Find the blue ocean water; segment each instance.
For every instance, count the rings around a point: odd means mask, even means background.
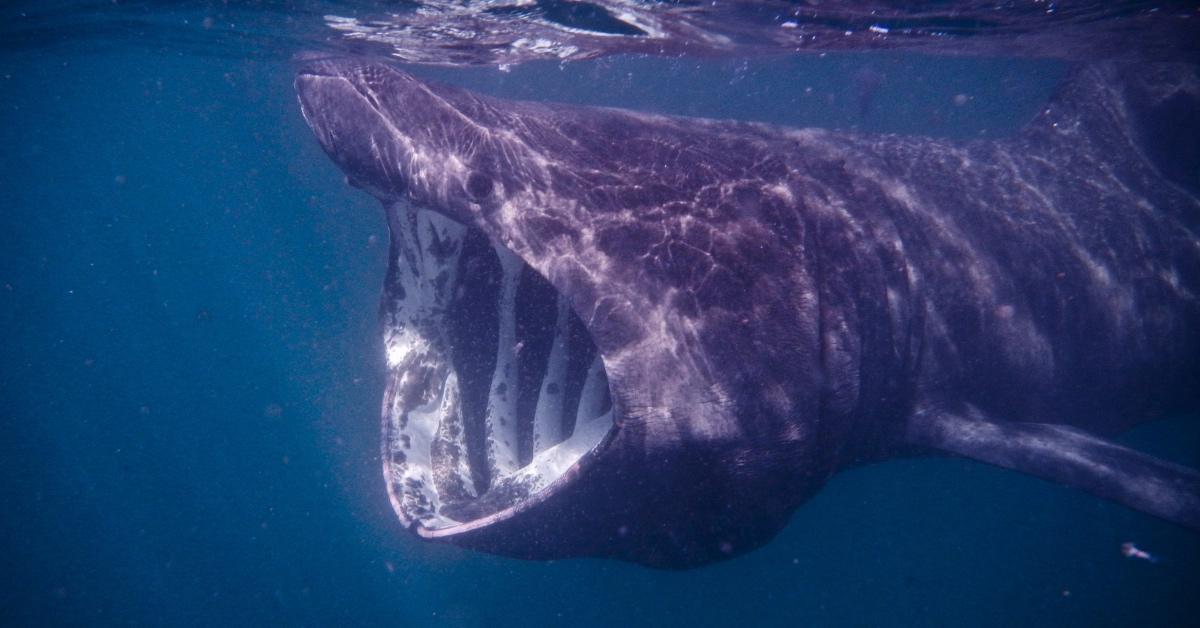
[[[116,44],[4,51],[0,59],[0,324],[5,331],[0,362],[0,489],[4,586],[0,591],[0,622],[10,625],[423,625],[474,626],[591,625],[704,626],[729,625],[1186,625],[1200,612],[1200,539],[1193,533],[1082,493],[977,463],[944,458],[895,461],[844,472],[797,512],[785,533],[765,548],[735,560],[678,574],[601,560],[522,562],[420,543],[399,528],[378,477],[378,415],[384,368],[376,315],[387,246],[382,214],[372,199],[346,185],[299,116],[287,54],[214,54],[183,47]],[[677,62],[619,57],[563,67],[537,63],[510,69],[415,70],[501,95],[628,106],[666,112],[881,131],[961,136],[1009,134],[1035,111],[1063,69],[1055,63],[994,59],[950,59],[876,53],[828,55],[768,63],[726,60]],[[1194,417],[1175,417],[1128,433],[1121,441],[1184,464],[1200,464],[1200,426]],[[1125,559],[1118,546],[1129,539],[1163,558],[1159,565]]]

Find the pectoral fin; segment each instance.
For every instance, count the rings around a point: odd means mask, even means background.
[[[983,417],[924,410],[913,417],[907,430],[907,440],[913,444],[967,457],[1085,490],[1099,496],[1196,530],[1200,530],[1200,474],[1196,470],[1169,462],[1123,447],[1074,428],[1047,423],[995,422]]]

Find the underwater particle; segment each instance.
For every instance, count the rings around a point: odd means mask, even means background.
[[[969,96],[963,93],[959,93],[954,96],[952,100],[954,105],[960,107],[965,105],[969,102],[970,98]]]
[[[1121,554],[1127,558],[1143,560],[1153,563],[1158,563],[1158,558],[1151,554],[1139,548],[1132,542],[1124,542],[1121,546]]]

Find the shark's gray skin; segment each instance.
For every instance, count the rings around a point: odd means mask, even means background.
[[[1154,417],[1197,409],[1200,393],[1200,209],[1195,133],[1200,84],[1193,66],[1094,66],[1078,70],[1022,134],[998,141],[955,141],[668,117],[621,110],[499,100],[424,81],[388,65],[348,58],[304,61],[295,82],[304,115],[325,150],[354,183],[387,206],[394,245],[383,310],[391,374],[383,411],[385,479],[400,520],[423,537],[525,559],[599,555],[672,569],[701,565],[760,547],[835,471],[891,457],[945,452],[970,457],[1070,484],[1192,528],[1200,528],[1200,475],[1101,439]]]

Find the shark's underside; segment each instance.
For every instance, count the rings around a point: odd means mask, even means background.
[[[839,469],[897,456],[949,451],[1066,483],[1193,528],[1200,527],[1200,475],[1101,439],[1167,413],[1195,410],[1200,399],[1200,182],[1195,137],[1200,85],[1194,66],[1110,64],[1079,68],[1021,135],[997,141],[966,141],[781,128],[737,122],[674,118],[620,110],[498,100],[416,78],[387,64],[349,59],[308,59],[295,80],[303,113],[324,148],[350,180],[384,202],[393,238],[383,310],[390,377],[383,409],[383,469],[397,514],[417,534],[498,553],[533,558],[606,556],[666,567],[690,567],[747,551],[771,539],[795,509]]]

